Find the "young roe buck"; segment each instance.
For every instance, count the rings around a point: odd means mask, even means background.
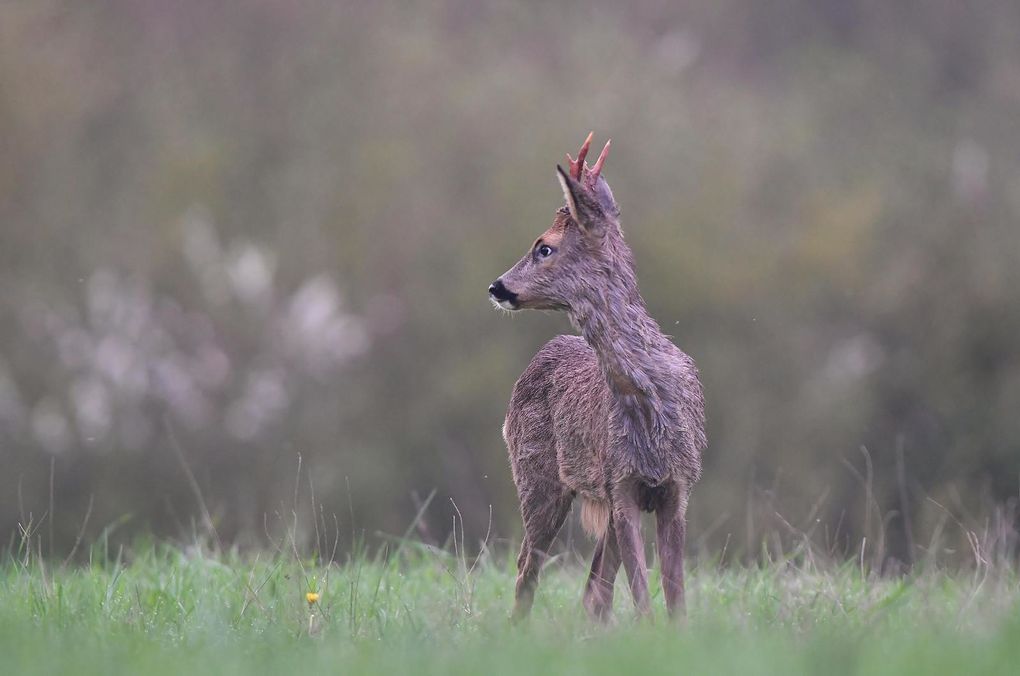
[[[566,205],[558,210],[551,227],[536,240],[526,255],[488,287],[491,302],[506,310],[564,310],[581,336],[560,335],[540,349],[514,386],[503,430],[524,521],[524,537],[519,557],[513,617],[520,618],[530,611],[543,559],[577,495],[582,498],[582,526],[597,539],[583,604],[593,619],[606,620],[611,615],[614,580],[622,561],[639,616],[650,614],[645,556],[640,524],[641,510],[656,513],[658,550],[666,605],[671,616],[684,614],[683,555],[688,497],[701,472],[701,454],[706,445],[703,393],[694,361],[671,342],[647,311],[636,281],[632,252],[624,240],[615,199],[601,172],[609,149],[608,141],[593,168],[584,162],[592,138],[590,133],[574,161],[567,155],[569,173],[556,166]]]

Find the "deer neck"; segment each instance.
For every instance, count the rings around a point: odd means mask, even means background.
[[[572,305],[570,316],[572,322],[595,352],[608,385],[616,400],[654,404],[658,402],[657,376],[662,364],[663,343],[667,340],[656,322],[648,313],[632,273],[613,276],[608,286],[592,290],[591,294],[580,302]]]

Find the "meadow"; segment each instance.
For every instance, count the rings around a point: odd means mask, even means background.
[[[591,624],[579,603],[586,572],[579,556],[564,553],[547,563],[531,620],[518,626],[508,622],[514,575],[511,548],[498,555],[483,547],[480,557],[464,556],[461,546],[443,550],[404,540],[371,554],[361,547],[337,564],[303,557],[283,544],[272,554],[213,553],[204,547],[141,541],[113,552],[100,542],[80,564],[47,563],[23,548],[12,547],[0,568],[0,647],[5,673],[146,674],[360,673],[511,674],[557,673],[864,674],[1013,673],[1020,660],[1020,579],[1009,565],[977,559],[970,569],[951,570],[923,564],[904,576],[876,576],[858,561],[822,562],[802,554],[760,564],[726,565],[704,560],[688,566],[688,619],[679,627],[665,619],[657,575],[653,572],[655,619],[637,623],[623,579],[618,580],[615,622],[608,628]]]

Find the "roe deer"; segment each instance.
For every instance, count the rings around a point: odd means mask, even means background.
[[[539,309],[564,311],[581,336],[558,335],[540,349],[514,386],[503,430],[523,516],[524,536],[519,556],[513,617],[518,619],[529,613],[545,553],[566,518],[575,495],[582,497],[581,524],[597,541],[583,599],[586,610],[596,620],[608,620],[612,609],[614,579],[623,562],[638,615],[650,614],[644,547],[640,527],[640,511],[655,512],[665,602],[670,615],[684,614],[683,555],[688,497],[701,472],[701,454],[706,445],[703,393],[694,361],[671,342],[647,311],[637,284],[632,253],[624,240],[615,199],[601,172],[609,149],[608,141],[593,168],[584,162],[592,138],[590,133],[574,160],[567,154],[568,172],[556,166],[566,205],[558,210],[551,227],[536,240],[526,255],[488,287],[491,302],[506,310]]]

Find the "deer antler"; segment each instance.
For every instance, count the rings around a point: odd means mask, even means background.
[[[570,171],[570,176],[575,180],[580,181],[582,176],[583,170],[588,168],[584,164],[594,133],[592,130],[578,151],[578,156],[576,161],[572,159],[569,153],[566,154],[566,157]]]
[[[591,180],[593,185],[600,175],[603,166],[608,154],[611,144],[611,139],[608,139],[594,166],[590,171]]]
[[[589,168],[585,161],[594,133],[592,130],[580,148],[576,160],[572,159],[569,153],[566,155],[570,176],[584,185],[587,190],[593,192],[610,149],[611,139],[607,141],[593,168]]]

